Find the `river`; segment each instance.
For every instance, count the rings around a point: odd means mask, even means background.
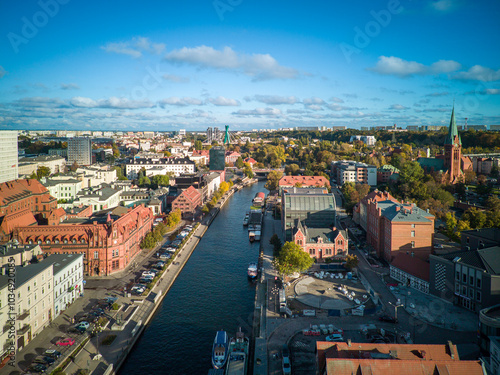
[[[206,374],[211,367],[211,354],[212,344],[217,330],[225,329],[231,337],[240,325],[249,336],[251,332],[255,293],[255,284],[249,282],[246,275],[248,262],[257,261],[259,253],[259,242],[249,243],[247,228],[242,225],[243,218],[257,192],[264,191],[264,182],[259,182],[234,194],[221,210],[203,237],[179,276],[163,301],[160,307],[120,370],[120,375],[153,374],[185,375],[190,374]]]

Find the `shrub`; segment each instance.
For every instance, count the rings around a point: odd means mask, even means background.
[[[120,306],[118,303],[113,303],[112,308],[114,310],[119,310]]]

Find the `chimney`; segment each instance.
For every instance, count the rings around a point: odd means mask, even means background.
[[[352,345],[350,337],[347,341],[348,348],[349,347],[353,346]]]
[[[396,211],[399,212],[401,208],[400,206],[396,206]]]
[[[427,351],[423,350],[422,349],[421,354],[423,360],[427,360],[426,356],[426,352]]]

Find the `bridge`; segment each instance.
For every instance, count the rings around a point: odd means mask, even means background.
[[[275,169],[253,169],[253,173],[254,173],[256,177],[263,177],[267,178],[268,174],[272,171],[276,171],[284,173],[284,168],[279,168]]]

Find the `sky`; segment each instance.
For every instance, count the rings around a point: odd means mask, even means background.
[[[270,1],[250,0],[116,1],[72,0],[0,1],[0,129],[52,130],[143,130],[166,131],[184,129],[191,131],[229,125],[230,130],[274,129],[302,126],[344,126],[355,128],[377,126],[448,125],[453,104],[458,125],[469,124],[500,124],[500,2],[481,0],[349,0]]]

